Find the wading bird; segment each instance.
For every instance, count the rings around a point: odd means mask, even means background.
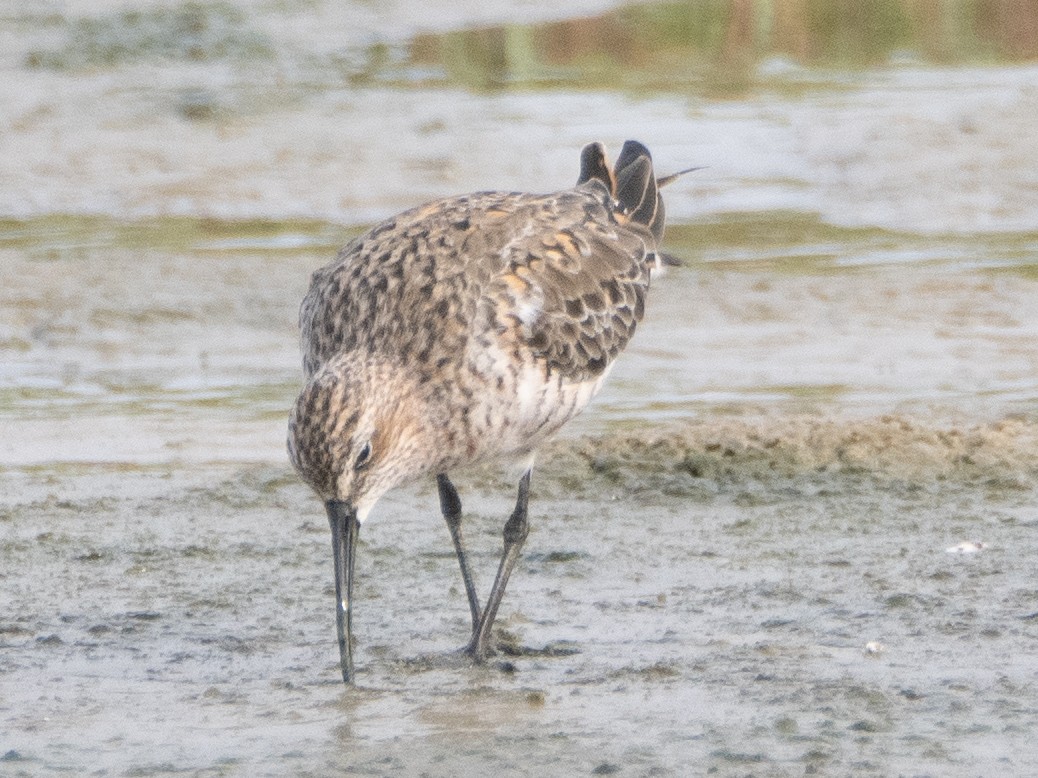
[[[478,662],[489,654],[491,629],[511,573],[528,533],[527,502],[534,451],[590,402],[642,319],[651,270],[659,260],[665,213],[658,188],[680,174],[657,181],[647,147],[629,140],[611,169],[601,143],[584,147],[577,186],[548,195],[484,192],[435,201],[388,219],[346,245],[334,261],[314,273],[299,316],[306,383],[290,416],[288,446],[294,468],[324,502],[332,531],[336,584],[337,628],[343,680],[354,681],[351,628],[354,563],[359,528],[378,499],[393,487],[426,475],[436,475],[441,507],[458,559],[472,617],[472,634],[465,650]],[[468,564],[462,534],[461,500],[447,473],[466,465],[502,457],[524,461],[515,508],[504,526],[504,551],[487,603],[481,607]]]

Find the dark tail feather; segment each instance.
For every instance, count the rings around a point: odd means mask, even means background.
[[[672,183],[680,177],[688,173],[704,169],[707,166],[698,166],[687,168],[682,170],[657,179],[657,186],[661,188]]]
[[[615,197],[616,187],[616,181],[613,171],[608,165],[603,144],[598,141],[585,146],[581,153],[581,166],[579,178],[577,184],[579,185],[593,179],[600,181],[607,187],[611,195]]]
[[[636,141],[628,140],[624,145],[613,169],[609,168],[603,144],[595,142],[584,147],[581,154],[581,166],[578,185],[593,179],[603,182],[629,219],[645,226],[651,231],[658,245],[662,240],[664,230],[665,208],[659,189],[685,174],[702,168],[694,167],[657,179],[653,171],[651,155],[647,147]]]
[[[646,158],[651,162],[651,155],[647,147],[638,141],[628,140],[624,144],[615,165],[617,173],[642,158]]]
[[[642,143],[629,140],[624,145],[616,163],[615,170],[617,185],[615,197],[631,220],[644,225],[649,228],[658,243],[662,240],[664,225],[665,211],[653,170],[650,152]]]

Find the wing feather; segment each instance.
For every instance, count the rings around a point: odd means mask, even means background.
[[[504,312],[537,310],[535,316],[526,315],[519,320],[523,344],[553,372],[575,382],[599,377],[630,340],[644,312],[644,303],[649,284],[650,253],[653,249],[651,232],[636,225],[622,225],[612,218],[609,201],[595,188],[558,197],[552,216],[543,225],[533,224],[525,231],[525,239],[511,243],[507,265],[501,280],[499,309]]]
[[[628,143],[613,175],[603,172],[604,154],[597,143],[585,150],[580,185],[551,195],[487,192],[432,202],[389,219],[347,245],[334,262],[315,272],[299,313],[305,372],[309,377],[340,350],[359,350],[375,355],[391,354],[403,363],[437,363],[493,338],[523,361],[531,358],[549,373],[577,383],[600,377],[631,338],[643,314],[650,273],[662,228],[662,207],[647,151],[640,144]]]

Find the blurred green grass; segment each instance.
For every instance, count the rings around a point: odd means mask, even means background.
[[[990,64],[1038,59],[1038,3],[981,0],[924,3],[911,0],[874,0],[864,3],[847,0],[705,0],[635,4],[601,15],[542,24],[500,26],[418,36],[407,47],[406,56],[395,61],[383,55],[382,78],[419,78],[478,90],[566,86],[666,91],[687,90],[715,95],[737,94],[757,86],[812,79],[799,69],[864,69],[911,61],[935,64]]]

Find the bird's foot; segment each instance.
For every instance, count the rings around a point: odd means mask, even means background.
[[[480,652],[474,639],[458,651],[469,657],[477,664],[483,664],[490,658],[498,655],[515,658],[522,657],[555,657],[572,656],[580,652],[576,644],[569,641],[556,641],[541,647],[534,647],[523,645],[516,634],[500,629],[496,634],[494,640]]]
[[[497,652],[496,647],[488,645],[481,647],[477,645],[475,641],[471,641],[457,651],[467,657],[476,664],[484,664],[488,658],[495,656]]]

